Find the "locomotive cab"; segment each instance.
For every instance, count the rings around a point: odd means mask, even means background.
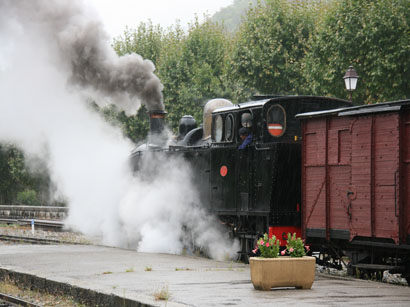
[[[287,97],[277,97],[225,107],[215,110],[212,114],[212,121],[210,155],[210,202],[211,210],[217,214],[225,224],[233,225],[232,230],[235,236],[242,238],[242,253],[247,255],[254,246],[254,241],[260,235],[267,232],[281,240],[281,244],[285,245],[288,232],[296,232],[300,237],[301,207],[301,131],[299,121],[295,118],[296,114],[307,110],[314,111],[335,108],[351,104],[343,100],[321,97],[289,96]],[[239,130],[244,127],[252,134],[252,142],[244,149],[238,149],[242,141],[239,135]]]
[[[284,244],[287,232],[296,232],[300,234],[300,140],[297,133],[299,129],[297,121],[292,118],[294,112],[286,112],[291,108],[285,103],[271,99],[267,99],[216,110],[212,115],[211,179],[211,200],[212,208],[229,223],[235,224],[237,234],[244,234],[247,239],[252,238],[269,231],[271,235],[275,234]],[[242,150],[238,148],[242,142],[238,132],[242,128],[246,128],[252,136],[252,142]]]

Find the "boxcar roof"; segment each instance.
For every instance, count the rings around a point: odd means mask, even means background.
[[[380,103],[350,107],[321,111],[303,113],[295,115],[297,118],[302,119],[316,117],[320,117],[333,115],[342,116],[358,115],[385,112],[399,111],[403,107],[410,107],[410,99],[406,99],[408,100],[403,100],[397,101]]]

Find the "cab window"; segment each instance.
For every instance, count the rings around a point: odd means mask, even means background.
[[[234,123],[232,114],[229,114],[225,119],[225,141],[227,142],[231,142],[233,139],[234,134],[233,125]]]
[[[270,107],[267,113],[267,127],[269,134],[275,137],[279,137],[283,135],[285,133],[286,129],[286,114],[284,108],[280,105],[277,104]]]
[[[223,133],[223,119],[221,115],[217,115],[215,119],[214,132],[214,139],[216,142],[220,142],[222,141]]]

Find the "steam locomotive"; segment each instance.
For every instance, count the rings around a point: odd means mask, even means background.
[[[160,138],[165,112],[150,112],[151,144],[148,149],[181,156],[190,163],[193,169],[202,204],[224,224],[228,226],[231,234],[241,241],[241,258],[246,262],[257,239],[264,233],[277,236],[285,245],[287,233],[291,232],[303,237],[313,250],[322,253],[319,262],[340,268],[344,256],[350,256],[349,273],[356,273],[353,269],[370,272],[388,270],[399,272],[410,282],[410,144],[410,100],[369,106],[352,107],[349,101],[334,98],[309,96],[259,96],[253,101],[235,105],[224,99],[213,99],[204,106],[203,126],[199,127],[191,116],[185,116],[180,120],[179,133],[175,144],[164,147]],[[252,142],[244,149],[238,148],[242,142],[239,134],[240,128],[246,128],[252,136]],[[136,162],[144,150],[137,149],[132,156]]]
[[[350,102],[338,99],[325,97],[291,96],[260,96],[254,101],[233,105],[230,101],[223,99],[213,99],[204,106],[203,127],[197,127],[194,119],[190,116],[185,116],[180,120],[179,131],[176,144],[164,147],[161,138],[165,111],[150,111],[150,150],[165,151],[169,154],[181,155],[191,164],[195,174],[196,185],[200,193],[201,203],[213,214],[219,217],[220,221],[229,227],[232,236],[241,240],[241,257],[246,261],[255,245],[255,240],[264,232],[282,239],[284,244],[288,232],[301,234],[301,129],[299,121],[295,118],[296,114],[351,106]],[[238,132],[243,126],[252,134],[252,142],[243,150],[237,149],[242,142]],[[147,146],[134,151],[132,158],[135,165]]]

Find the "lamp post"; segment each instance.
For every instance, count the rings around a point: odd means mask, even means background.
[[[343,77],[347,91],[349,91],[349,100],[352,101],[352,93],[356,88],[357,82],[359,77],[353,66],[349,66],[349,67],[344,77]]]

